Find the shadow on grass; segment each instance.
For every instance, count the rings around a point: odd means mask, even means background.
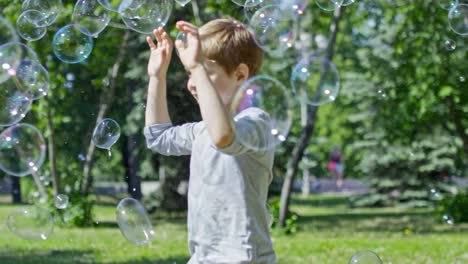
[[[75,263],[79,264],[98,263],[95,259],[95,251],[69,250],[52,250],[54,251],[39,252],[0,251],[0,263],[5,264],[66,264]],[[136,260],[118,261],[109,262],[107,263],[122,264],[186,264],[189,258],[185,256],[177,256],[161,259],[152,259],[148,258]]]
[[[331,207],[343,205],[347,205],[348,203],[349,196],[332,196],[328,197],[321,197],[318,199],[308,199],[292,198],[291,203],[297,205],[305,206],[322,207],[326,206],[327,207]]]

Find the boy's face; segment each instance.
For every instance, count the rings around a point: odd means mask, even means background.
[[[218,93],[224,105],[229,109],[236,92],[241,83],[246,80],[239,78],[239,74],[235,71],[231,74],[227,74],[225,70],[216,62],[212,60],[205,60],[205,66],[206,70],[210,79]],[[198,103],[198,89],[202,89],[204,87],[197,87],[193,81],[190,75],[187,84],[187,88],[197,101]]]

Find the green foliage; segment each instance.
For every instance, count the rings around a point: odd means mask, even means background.
[[[272,231],[274,231],[289,235],[293,235],[297,233],[298,232],[299,224],[298,225],[299,216],[296,212],[288,211],[286,218],[285,225],[283,228],[279,228],[278,222],[280,210],[280,200],[277,198],[273,198],[269,200],[269,205],[268,207],[272,223],[271,224]]]
[[[442,219],[443,216],[446,215],[453,217],[455,223],[468,222],[468,189],[459,192],[454,195],[446,195],[439,203],[436,211],[437,215],[437,219]]]

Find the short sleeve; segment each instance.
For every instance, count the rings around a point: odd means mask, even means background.
[[[159,124],[155,124],[144,128],[144,135],[146,139],[147,148],[164,155],[173,155],[178,156],[191,154],[192,146],[194,140],[201,126],[201,121],[196,123],[189,123],[178,126],[174,126],[170,123]]]
[[[268,114],[264,111],[258,108],[248,108],[237,115],[234,119],[235,136],[233,141],[229,146],[222,148],[214,147],[220,152],[231,155],[238,155],[254,151],[266,151],[274,149],[274,138],[271,133],[271,120]]]

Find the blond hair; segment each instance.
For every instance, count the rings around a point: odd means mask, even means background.
[[[210,21],[201,27],[199,29],[199,33],[203,52],[207,59],[213,60],[220,64],[227,73],[230,74],[242,63],[246,64],[249,69],[249,77],[256,75],[261,67],[263,54],[262,50],[258,46],[255,41],[253,34],[249,31],[245,25],[238,21],[231,19],[216,19]]]

